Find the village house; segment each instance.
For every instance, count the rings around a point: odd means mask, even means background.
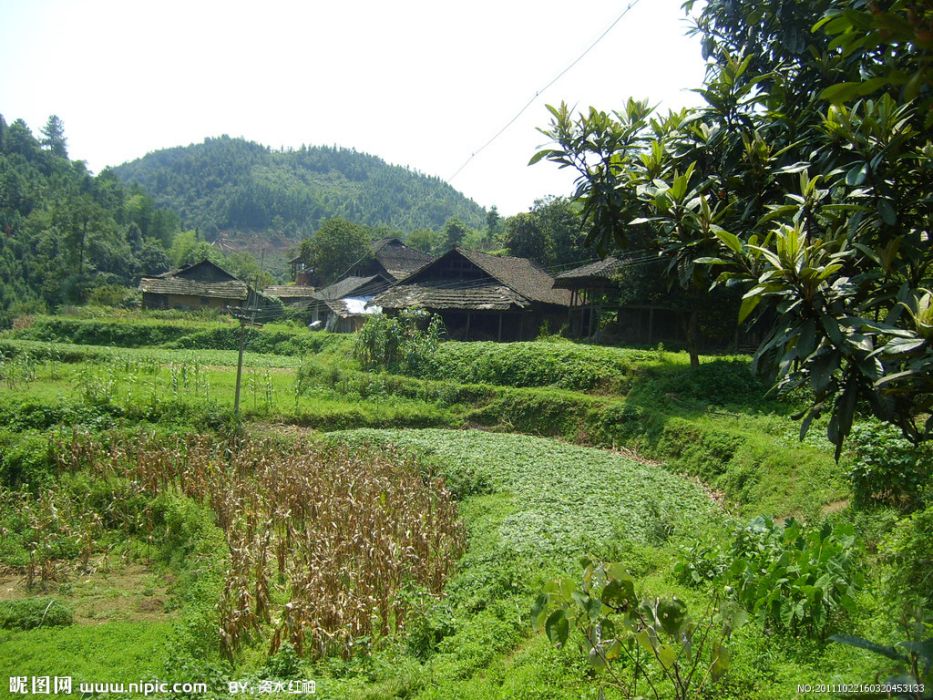
[[[142,278],[139,287],[143,294],[143,307],[147,309],[225,309],[229,307],[243,306],[254,291],[249,285],[211,261],[205,260],[155,276]]]
[[[264,294],[279,299],[285,306],[294,307],[308,307],[314,300],[315,286],[295,285],[275,285],[267,287],[263,290]]]
[[[649,299],[622,301],[620,273],[626,264],[640,264],[609,256],[602,260],[575,268],[558,275],[555,280],[555,287],[571,291],[571,305],[568,317],[569,335],[576,338],[594,337],[606,341],[653,346],[659,342],[680,346],[686,344],[688,312],[675,296],[668,294]],[[748,349],[756,347],[762,338],[762,330],[767,324],[751,328],[741,327],[736,323],[737,310],[713,305],[699,311],[701,323],[698,338],[699,346],[705,350]],[[705,327],[711,323],[715,324],[715,331],[709,332]],[[605,324],[605,334],[599,330]]]
[[[394,282],[402,280],[434,259],[432,256],[407,246],[399,238],[383,238],[372,243],[372,252],[355,263],[341,277],[353,276],[358,277],[381,275]]]
[[[357,276],[346,277],[315,292],[309,305],[310,319],[313,328],[320,328],[336,332],[353,332],[360,329],[370,315],[381,312],[380,308],[372,303],[376,294],[385,290],[394,281],[381,274],[376,274],[363,277]]]
[[[602,260],[572,269],[556,276],[554,284],[555,288],[564,289],[570,291],[570,307],[568,315],[569,336],[574,337],[585,337],[593,335],[598,327],[600,313],[605,310],[604,301],[618,295],[618,284],[614,276],[623,264],[616,257],[608,257]]]
[[[312,328],[323,328],[337,332],[353,332],[362,327],[368,317],[382,310],[372,302],[374,296],[433,260],[431,256],[406,246],[399,238],[385,238],[372,242],[371,252],[356,262],[333,283],[312,293],[308,306]]]
[[[568,290],[554,288],[554,279],[529,259],[504,256],[500,257],[459,248],[455,249],[428,263],[397,284],[375,297],[374,302],[387,313],[397,313],[404,309],[417,308],[438,314],[442,317],[450,337],[456,339],[514,341],[536,338],[542,326],[556,332],[567,318],[571,294]]]

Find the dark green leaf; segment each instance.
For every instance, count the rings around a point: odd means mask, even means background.
[[[547,619],[545,626],[545,632],[551,642],[561,646],[565,644],[569,635],[569,624],[564,610],[560,609],[553,612]]]
[[[868,171],[868,163],[861,163],[850,169],[847,174],[846,179],[846,184],[851,187],[855,187],[861,185],[866,179]]]
[[[897,661],[907,662],[906,656],[898,652],[895,647],[881,645],[862,638],[853,636],[836,634],[829,637],[830,640],[867,650]]]

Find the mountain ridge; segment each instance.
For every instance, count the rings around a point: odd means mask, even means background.
[[[124,182],[140,185],[161,206],[174,210],[187,228],[197,228],[210,241],[225,233],[233,235],[266,233],[275,238],[296,241],[311,234],[327,218],[338,216],[369,226],[409,231],[419,228],[439,229],[449,218],[458,218],[469,226],[483,226],[485,210],[439,178],[420,173],[405,166],[389,164],[380,157],[337,146],[301,146],[297,148],[277,150],[249,140],[225,136],[206,138],[202,143],[157,150],[135,160],[110,168]]]

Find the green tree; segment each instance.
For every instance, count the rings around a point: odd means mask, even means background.
[[[443,229],[444,243],[445,250],[449,250],[462,245],[464,239],[468,232],[467,228],[459,219],[451,218],[445,224]]]
[[[504,242],[511,256],[530,258],[543,266],[550,266],[553,261],[553,244],[533,212],[523,212],[510,217],[505,222]]]
[[[175,236],[168,252],[168,256],[172,266],[181,267],[207,259],[218,264],[222,264],[222,255],[218,249],[205,241],[199,239],[197,232],[193,230],[181,232]]]
[[[501,215],[499,214],[497,206],[493,205],[487,213],[486,218],[486,233],[487,237],[490,241],[494,241],[501,233],[503,224]]]
[[[40,143],[54,155],[63,158],[67,158],[67,140],[64,135],[64,126],[62,121],[58,116],[53,114],[49,117],[47,122],[41,131],[43,138]]]
[[[566,269],[582,262],[593,256],[585,247],[587,231],[579,213],[573,203],[566,197],[546,197],[535,201],[531,211],[549,244],[551,257],[548,263],[549,266]]]
[[[770,371],[783,391],[808,384],[815,398],[803,421],[801,435],[820,414],[829,412],[828,437],[840,450],[861,400],[881,419],[895,423],[914,442],[930,438],[933,420],[919,421],[933,410],[933,246],[929,246],[930,157],[933,153],[926,127],[930,86],[914,78],[928,74],[930,41],[923,31],[931,19],[902,1],[883,9],[853,0],[796,4],[788,15],[751,0],[712,0],[696,22],[711,62],[703,90],[704,108],[657,117],[644,102],[629,101],[623,110],[609,114],[595,109],[574,118],[566,106],[550,107],[552,122],[546,132],[556,145],[534,155],[578,170],[576,197],[593,229],[591,241],[600,250],[626,250],[637,235],[665,260],[667,273],[687,291],[721,283],[744,291],[740,320],[768,312],[778,320],[756,354],[756,366]]]
[[[408,234],[405,240],[406,244],[415,249],[428,254],[435,254],[439,252],[443,245],[443,236],[439,232],[426,228],[420,228],[412,231]]]
[[[335,281],[355,263],[370,252],[370,234],[367,228],[340,218],[332,218],[325,221],[313,236],[303,241],[301,245],[301,255],[306,265],[315,271],[325,285]]]
[[[165,249],[177,229],[176,220],[140,193],[147,215],[138,221],[125,204],[131,198],[124,185],[107,170],[94,178],[83,163],[54,155],[51,150],[55,143],[64,146],[59,119],[58,128],[48,130],[54,140],[45,139],[45,148],[35,138],[26,123],[19,119],[4,131],[0,151],[0,323],[6,326],[15,313],[84,301],[95,287],[105,285],[134,286],[140,273],[162,271],[166,268]]]
[[[33,161],[37,160],[40,154],[39,142],[35,138],[27,123],[21,119],[16,119],[5,131],[3,146],[4,152],[10,154],[18,154],[28,161]]]

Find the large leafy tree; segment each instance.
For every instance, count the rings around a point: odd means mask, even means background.
[[[407,245],[422,252],[430,254],[435,254],[442,250],[444,242],[444,238],[442,234],[429,228],[419,228],[412,231],[406,236],[405,241]]]
[[[510,255],[529,258],[545,266],[550,265],[553,259],[553,245],[534,215],[530,212],[523,212],[507,218],[505,225],[505,242]]]
[[[371,237],[368,228],[338,217],[334,217],[325,221],[313,236],[303,241],[301,245],[301,255],[306,265],[315,271],[324,284],[330,284],[355,263],[369,253]]]
[[[933,427],[933,288],[930,231],[931,172],[929,51],[933,12],[908,1],[868,4],[860,0],[762,3],[749,0],[710,0],[695,23],[711,65],[702,90],[705,107],[658,117],[645,102],[629,101],[621,111],[572,115],[566,106],[551,107],[552,122],[545,131],[555,144],[534,156],[579,171],[576,195],[592,228],[591,243],[603,251],[631,248],[633,239],[657,252],[671,278],[688,290],[724,284],[744,291],[741,320],[768,312],[778,320],[755,356],[756,367],[770,370],[782,390],[808,385],[814,400],[803,418],[802,435],[815,417],[829,412],[828,435],[839,451],[860,405],[896,425],[914,442],[929,438]]]
[[[506,218],[502,240],[510,254],[521,257],[529,257],[545,267],[557,270],[565,270],[584,261],[593,255],[582,245],[587,237],[583,222],[573,203],[565,197],[547,197],[535,201],[530,211]]]
[[[451,218],[445,224],[443,230],[444,242],[445,250],[450,250],[463,244],[465,238],[469,231],[467,227],[463,222],[456,218]]]

